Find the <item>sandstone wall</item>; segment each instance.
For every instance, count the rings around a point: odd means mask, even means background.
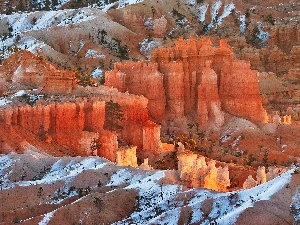
[[[178,169],[180,178],[184,184],[188,186],[197,188],[202,187],[213,190],[225,192],[230,185],[230,183],[228,167],[220,168],[222,167],[216,168],[216,162],[213,160],[206,161],[205,157],[185,149],[181,143],[179,143],[179,150],[177,154],[178,162]]]
[[[145,96],[149,100],[148,105],[149,112],[149,116],[155,120],[153,121],[159,121],[163,119],[165,112],[166,99],[165,94],[163,80],[163,75],[158,71],[158,67],[157,63],[145,62],[127,62],[125,63],[115,63],[113,71],[107,72],[105,74],[105,85],[117,88],[121,92],[127,91],[132,94],[141,95]]]
[[[223,66],[220,79],[220,85],[219,92],[222,105],[222,108],[226,111],[234,115],[248,119],[255,122],[264,122],[266,117],[266,113],[262,105],[262,98],[260,95],[258,83],[258,71],[250,70],[250,63],[234,59],[232,63],[227,63]]]
[[[123,147],[119,149],[118,148],[117,155],[117,159],[116,161],[118,166],[128,166],[135,167],[139,166],[137,164],[136,150],[136,146],[133,146],[129,147]]]
[[[169,73],[172,72],[172,68],[168,67],[168,63],[178,64],[182,63],[183,71],[184,107],[184,115],[187,116],[198,112],[198,119],[200,123],[213,119],[211,115],[207,115],[209,110],[207,104],[203,99],[211,96],[204,97],[207,88],[210,88],[205,84],[201,80],[212,73],[203,73],[207,59],[211,61],[211,67],[217,76],[217,87],[222,109],[234,115],[246,118],[255,122],[265,122],[265,112],[262,106],[262,101],[258,87],[258,80],[257,71],[251,70],[249,63],[240,61],[233,57],[233,50],[225,40],[221,40],[219,48],[213,48],[209,38],[203,38],[199,40],[193,38],[186,40],[179,38],[174,47],[154,49],[151,60],[158,63],[159,70],[164,74],[166,93],[168,93],[168,85],[170,86],[168,81]],[[181,68],[179,73],[174,73],[181,82],[182,79]],[[220,103],[216,101],[214,108],[219,108]],[[172,104],[167,95],[167,106]],[[177,85],[174,78],[173,85]],[[215,111],[216,114],[222,115]]]
[[[36,135],[42,140],[46,140],[47,137],[51,136],[51,139],[61,145],[64,145],[75,150],[78,155],[86,155],[88,150],[86,142],[84,140],[87,136],[89,140],[93,136],[83,132],[89,132],[92,134],[101,131],[104,123],[105,103],[97,101],[99,102],[53,103],[46,105],[40,104],[33,106],[26,105],[22,107],[11,109],[5,109],[1,113],[2,119],[8,127],[14,125],[18,125]]]

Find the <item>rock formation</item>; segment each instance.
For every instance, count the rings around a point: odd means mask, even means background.
[[[149,170],[153,170],[153,167],[149,165],[149,161],[147,157],[146,160],[145,158],[143,162],[140,166],[139,164],[139,169]]]
[[[221,104],[218,92],[218,80],[217,75],[214,70],[210,69],[211,61],[206,61],[205,66],[202,73],[201,82],[198,86],[198,118],[199,124],[204,125],[208,123],[209,118],[211,118],[212,119],[214,124],[215,124],[219,127],[223,125],[224,121],[224,117],[223,113],[221,109]]]
[[[162,17],[154,20],[153,29],[155,38],[156,37],[162,37],[166,35],[167,23],[167,21],[163,15]]]
[[[158,67],[157,63],[145,62],[127,62],[123,63],[114,63],[114,70],[105,73],[105,86],[111,86],[117,88],[121,92],[125,92],[127,91],[132,94],[141,95],[145,96],[148,100],[149,115],[156,121],[162,120],[165,114],[165,108],[166,100],[163,82],[163,75],[158,71]]]
[[[117,159],[116,161],[118,166],[128,166],[135,167],[139,166],[137,164],[136,150],[136,146],[132,146],[130,147],[122,147],[118,149],[117,154]]]
[[[252,175],[249,175],[245,182],[243,183],[243,187],[244,189],[248,189],[256,186],[257,184],[257,182],[253,179]]]
[[[194,119],[197,123],[206,125],[210,120],[217,126],[221,126],[224,122],[223,111],[248,119],[254,122],[265,122],[266,118],[266,113],[262,105],[262,100],[258,86],[258,72],[250,69],[250,63],[238,60],[234,58],[232,49],[225,40],[220,40],[220,48],[214,49],[209,38],[204,38],[197,40],[194,38],[187,40],[180,38],[173,47],[167,48],[158,48],[153,51],[151,58],[152,62],[133,62],[119,63],[115,64],[114,71],[106,72],[105,76],[106,80],[105,85],[115,87],[120,91],[143,95],[149,99],[149,103],[148,107],[150,116],[157,122],[163,122],[165,118],[169,123],[174,122],[180,124],[187,117],[192,119],[197,112],[199,119]]]
[[[140,158],[144,158],[143,153],[147,152],[150,154],[158,154],[161,152],[160,131],[160,126],[148,120],[147,99],[141,96],[132,95],[118,92],[114,89],[102,86],[98,88],[85,88],[86,92],[93,91],[94,97],[87,98],[85,97],[78,97],[72,102],[47,102],[40,100],[32,106],[26,105],[16,108],[2,108],[1,114],[1,120],[9,130],[13,126],[20,126],[36,135],[42,140],[49,142],[54,142],[74,150],[75,155],[87,155],[96,154],[106,158],[114,162],[117,160],[118,140],[122,141],[121,145],[133,145],[137,147],[137,154]],[[117,132],[104,129],[105,119],[105,102],[112,100],[120,105],[124,115],[124,119],[121,123],[123,130]],[[92,152],[91,146],[93,139],[96,139],[98,148]]]
[[[213,190],[225,192],[230,185],[230,181],[228,167],[220,168],[222,167],[216,168],[214,160],[210,160],[206,163],[205,157],[184,149],[183,145],[179,142],[179,148],[177,156],[178,158],[178,169],[181,180],[188,186],[197,188],[202,187]]]
[[[266,175],[265,168],[264,166],[260,166],[259,168],[258,166],[256,178],[257,179],[257,183],[258,185],[261,184],[266,183]]]
[[[54,94],[63,93],[70,93],[76,84],[75,73],[71,71],[63,70],[59,70],[50,64],[46,63],[43,59],[36,56],[29,51],[23,50],[25,51],[18,51],[9,58],[5,60],[0,68],[0,79],[5,82],[17,84],[17,86],[24,87],[24,86],[36,89],[39,88],[45,93],[50,93]],[[2,83],[0,89],[3,91],[8,88],[4,88],[5,83]]]

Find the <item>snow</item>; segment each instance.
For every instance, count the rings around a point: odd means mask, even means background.
[[[92,20],[96,18],[95,16],[91,15],[88,13],[83,9],[75,11],[74,11],[76,14],[61,21],[57,26],[65,26],[71,24],[76,24]]]
[[[235,5],[233,3],[229,3],[231,4],[226,5],[222,14],[218,19],[217,21],[218,25],[222,25],[221,24],[224,18],[228,17],[231,13],[234,8],[235,10]]]
[[[106,186],[117,186],[123,184],[124,184],[131,179],[132,175],[132,173],[127,169],[122,169],[118,171],[117,172],[117,173],[112,175],[109,182]]]
[[[44,218],[37,224],[40,225],[47,225],[50,221],[51,217],[53,216],[56,210],[53,211],[48,213],[44,215]]]
[[[188,0],[188,4],[191,5],[195,5],[196,4],[196,0]]]
[[[142,2],[144,1],[142,0],[119,0],[119,4],[118,8],[123,8],[123,7],[135,4]]]
[[[212,22],[216,22],[217,16],[220,9],[222,5],[222,2],[219,0],[212,4],[211,9],[211,20]]]
[[[86,52],[85,57],[86,58],[104,58],[107,57],[103,54],[92,49],[90,49]]]
[[[115,3],[111,3],[106,5],[105,5],[102,10],[104,12],[106,12],[115,5]]]
[[[6,105],[12,102],[13,98],[22,96],[27,93],[23,90],[21,90],[17,92],[16,93],[8,97],[1,97],[0,100],[0,106]]]
[[[4,175],[4,171],[12,166],[13,162],[13,160],[7,155],[0,155],[0,176],[2,179]]]
[[[244,34],[247,28],[246,21],[245,23],[246,17],[245,15],[241,15],[239,18],[240,24],[240,33],[243,34]]]
[[[205,18],[209,5],[210,4],[204,4],[198,7],[199,14],[198,17],[198,21],[202,22],[202,24],[205,20]]]
[[[144,23],[144,24],[149,30],[153,30],[154,22],[153,18],[149,17],[151,18],[147,18],[147,19]]]
[[[41,49],[47,45],[45,43],[34,38],[30,36],[23,36],[18,44],[18,47],[23,50],[25,50],[25,49],[33,53],[37,53],[35,52],[39,49]]]
[[[4,97],[1,97],[0,100],[0,106],[3,106],[12,102],[13,101],[11,101]]]
[[[3,58],[8,58],[11,54],[7,49],[15,43],[16,43],[18,47],[22,49],[28,49],[29,51],[33,51],[37,48],[46,45],[42,42],[38,41],[32,37],[26,35],[26,32],[30,31],[39,30],[43,30],[51,28],[57,26],[67,26],[72,24],[76,24],[92,20],[96,18],[93,12],[88,8],[84,8],[80,9],[76,9],[64,10],[40,12],[20,13],[15,13],[11,15],[1,15],[1,19],[7,19],[8,23],[12,30],[11,36],[6,38],[0,44],[0,48],[6,50],[3,54]],[[17,43],[15,42],[17,37],[20,39]],[[35,22],[33,22],[33,18],[37,18]]]
[[[139,43],[140,48],[140,52],[143,53],[148,59],[150,56],[150,51],[156,47],[156,44],[154,40],[150,38],[147,38],[143,40]]]
[[[263,29],[263,27],[262,23],[258,23],[258,30],[257,37],[261,40],[263,45],[265,45],[268,40],[270,36],[268,32],[265,32],[261,29]]]
[[[246,209],[253,206],[255,202],[270,199],[272,195],[278,192],[289,183],[295,168],[291,169],[270,181],[250,189],[241,190],[233,192],[223,193],[219,193],[204,189],[186,189],[182,186],[177,184],[172,184],[168,177],[175,175],[176,171],[159,171],[157,170],[145,171],[128,167],[115,167],[117,169],[105,186],[116,186],[116,188],[131,189],[135,190],[138,194],[136,201],[137,206],[135,211],[131,213],[128,217],[112,224],[178,224],[183,207],[189,207],[192,209],[189,216],[189,223],[202,224],[208,224],[212,223],[226,225],[234,224],[239,215]],[[12,183],[21,186],[44,184],[52,184],[56,181],[65,181],[65,185],[61,187],[55,192],[58,198],[52,200],[46,203],[56,203],[61,202],[64,198],[76,195],[76,191],[70,193],[70,189],[67,185],[73,178],[85,170],[98,170],[107,164],[107,161],[98,157],[69,157],[57,158],[48,156],[57,161],[52,161],[51,168],[44,177],[39,180],[33,181],[21,181]],[[0,155],[0,173],[1,181],[6,182],[8,176],[13,169],[13,164],[21,160],[13,155]],[[204,202],[209,199],[212,203],[211,210],[207,216],[210,220],[204,220],[201,208]],[[300,194],[296,193],[293,198],[291,208],[297,213],[300,209]],[[48,224],[54,214],[58,209],[44,215],[39,224],[42,225]],[[33,159],[40,155],[38,152],[32,151]],[[299,220],[299,215],[294,213],[293,215],[295,219]],[[68,196],[58,194],[60,193],[66,193],[69,191]],[[117,191],[115,188],[109,192]],[[80,201],[79,199],[70,204]]]
[[[292,215],[293,215],[295,222],[295,224],[299,224],[296,222],[300,222],[300,194],[298,189],[298,193],[296,193],[293,197],[292,202],[290,206],[290,210]]]
[[[38,183],[50,183],[54,181],[61,180],[70,181],[70,179],[72,179],[77,175],[81,173],[85,170],[89,170],[90,169],[94,170],[99,169],[105,166],[107,164],[105,163],[100,163],[99,165],[99,161],[95,158],[87,158],[80,162],[74,162],[73,160],[68,163],[67,165],[61,164],[61,160],[58,160],[52,167],[49,173],[40,180],[35,181]],[[22,185],[21,183],[20,186]]]
[[[96,67],[92,72],[90,76],[93,78],[99,78],[103,76],[103,72],[101,68],[100,67]]]
[[[290,170],[280,175],[274,179],[268,182],[261,185],[259,185],[250,189],[238,191],[236,193],[238,194],[241,205],[235,208],[230,212],[223,216],[218,218],[217,220],[218,224],[222,224],[226,225],[233,224],[241,213],[246,209],[253,206],[254,203],[258,201],[265,200],[269,200],[272,195],[273,195],[282,189],[290,181],[292,174],[294,171],[294,169],[290,169]],[[226,205],[222,204],[223,208]]]

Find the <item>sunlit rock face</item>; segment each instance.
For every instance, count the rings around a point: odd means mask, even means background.
[[[136,151],[136,146],[129,146],[127,147],[123,147],[118,149],[117,154],[117,159],[116,161],[118,166],[127,166],[136,167],[138,166],[137,162]]]
[[[230,182],[229,173],[228,167],[216,167],[216,163],[214,160],[210,160],[206,161],[205,157],[200,155],[184,149],[183,145],[179,142],[179,150],[177,155],[178,159],[178,170],[181,181],[188,186],[197,188],[202,187],[213,190],[218,191],[226,192],[228,187],[230,186]]]
[[[18,108],[5,109],[0,113],[7,127],[18,125],[38,136],[42,140],[49,141],[53,141],[61,145],[67,146],[75,151],[79,155],[85,155],[90,154],[88,146],[93,138],[98,139],[98,133],[103,129],[105,110],[105,102],[101,101],[94,102],[60,103],[40,104],[33,106],[26,105]]]
[[[213,48],[210,38],[205,37],[199,40],[193,38],[186,40],[179,38],[175,43],[175,47],[162,48],[158,48],[152,51],[151,62],[134,62],[116,63],[113,71],[106,72],[106,81],[105,85],[116,87],[119,91],[145,95],[149,100],[148,108],[150,117],[156,122],[161,122],[165,121],[178,123],[187,117],[194,117],[193,115],[198,115],[195,122],[204,125],[211,122],[218,127],[223,125],[224,121],[224,111],[234,115],[248,119],[254,122],[266,122],[266,113],[262,105],[262,100],[258,86],[258,72],[250,69],[250,63],[233,58],[233,50],[225,40],[221,40],[219,48]]]
[[[145,97],[119,92],[115,89],[104,86],[97,88],[87,88],[83,89],[87,94],[93,91],[94,97],[78,97],[69,102],[64,100],[60,102],[54,101],[46,101],[40,99],[32,105],[28,105],[17,107],[5,107],[0,110],[0,119],[9,131],[11,129],[16,129],[15,126],[19,126],[37,136],[40,141],[44,141],[50,144],[56,143],[69,149],[76,155],[96,155],[104,157],[116,163],[117,157],[117,151],[120,146],[136,146],[137,155],[143,159],[145,153],[157,155],[161,152],[160,132],[161,126],[149,120],[147,105],[148,101]],[[122,130],[111,130],[106,124],[107,121],[105,103],[111,100],[119,104],[123,113],[124,118],[119,122],[122,127]],[[117,142],[121,140],[120,144]]]
[[[221,108],[221,104],[218,92],[218,80],[217,75],[214,70],[210,68],[211,64],[211,61],[206,61],[205,68],[203,69],[201,82],[198,86],[198,118],[199,124],[204,125],[208,123],[210,118],[213,122],[213,123],[219,127],[224,124],[224,115]]]
[[[115,63],[113,70],[105,73],[105,86],[111,86],[117,88],[121,92],[125,92],[127,91],[132,94],[141,95],[145,96],[148,100],[149,115],[156,121],[162,120],[165,114],[165,108],[166,102],[165,89],[163,83],[163,74],[158,71],[158,67],[157,63],[147,62],[126,62],[124,63]]]

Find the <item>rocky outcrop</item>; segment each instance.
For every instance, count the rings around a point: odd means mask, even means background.
[[[54,142],[74,150],[75,154],[80,155],[87,155],[96,154],[115,162],[117,158],[118,140],[121,146],[131,145],[136,146],[138,155],[141,159],[146,158],[143,153],[158,155],[161,151],[160,132],[160,126],[149,120],[147,105],[148,101],[146,97],[117,92],[117,90],[103,86],[98,88],[86,87],[88,88],[79,88],[76,92],[89,93],[93,93],[93,97],[77,97],[69,102],[65,102],[62,98],[60,103],[51,101],[38,100],[33,106],[27,105],[16,108],[2,108],[1,115],[1,119],[8,128],[15,126],[20,126],[36,135],[40,139],[49,143]],[[106,114],[105,102],[112,101],[119,104],[123,113],[124,118],[120,123],[123,129],[116,131],[105,128]],[[95,139],[98,142],[94,143]]]
[[[167,25],[167,21],[163,15],[162,17],[154,20],[153,29],[155,38],[156,37],[162,37],[166,35]]]
[[[105,73],[105,86],[111,86],[117,88],[121,92],[125,92],[127,91],[132,94],[141,95],[145,96],[148,100],[149,115],[156,121],[162,120],[165,114],[165,108],[166,100],[163,82],[163,75],[158,71],[158,67],[157,63],[145,62],[128,62],[124,63],[114,63],[114,70]]]
[[[122,147],[118,149],[117,154],[117,159],[116,161],[118,166],[128,166],[135,167],[139,166],[137,164],[136,150],[136,146],[132,146],[130,147]]]
[[[0,68],[0,76],[4,82],[13,83],[21,87],[38,88],[42,89],[42,92],[55,94],[62,93],[67,93],[71,92],[74,88],[76,84],[75,73],[70,71],[63,70],[59,70],[53,66],[45,62],[43,59],[36,56],[29,51],[23,50],[25,51],[18,51],[9,58],[5,60]],[[1,88],[3,93],[5,90],[4,83],[3,82]]]
[[[177,154],[178,160],[178,169],[182,182],[189,186],[198,188],[202,187],[213,190],[225,192],[230,185],[229,171],[227,167],[221,168],[223,167],[216,168],[216,163],[214,160],[210,160],[206,163],[205,157],[189,151],[184,149],[183,145],[179,142],[179,150]]]
[[[90,145],[93,138],[98,139],[98,132],[103,128],[105,108],[105,102],[85,102],[63,103],[39,104],[35,106],[26,105],[22,107],[10,109],[4,109],[1,113],[2,119],[7,127],[14,126],[20,126],[25,129],[30,131],[41,139],[46,141],[50,139],[55,142],[73,149],[78,155],[86,155],[91,153]]]
[[[217,81],[211,87],[217,85],[217,89],[214,87],[213,98],[217,99],[216,89],[220,98],[221,108],[225,111],[238,116],[246,118],[255,122],[265,122],[265,112],[262,105],[262,99],[258,87],[258,72],[250,69],[250,63],[241,61],[234,58],[232,49],[225,40],[220,40],[220,47],[216,49],[212,47],[210,38],[204,38],[197,40],[193,38],[186,40],[181,38],[175,42],[175,46],[170,48],[162,48],[153,50],[152,60],[158,63],[160,71],[166,74],[166,69],[160,70],[168,63],[176,61],[180,67],[182,63],[182,69],[179,69],[179,73],[174,73],[181,82],[182,77],[181,72],[183,69],[184,95],[184,114],[186,116],[197,110],[200,116],[199,120],[206,120],[207,109],[202,97],[204,88],[208,88],[206,84],[202,83],[215,72]],[[211,71],[207,70],[204,63],[209,60],[211,61]],[[216,108],[220,109],[219,103],[216,102]],[[251,107],[248,104],[250,98]],[[221,113],[218,113],[221,119]],[[197,88],[200,84],[200,89]],[[248,110],[252,107],[252,110]],[[213,118],[207,118],[213,120]]]
[[[223,114],[222,110],[237,116],[243,117],[255,122],[265,122],[265,111],[262,105],[262,100],[258,86],[258,72],[250,69],[250,63],[238,60],[233,57],[233,50],[224,39],[220,41],[220,46],[217,50],[212,47],[210,38],[204,38],[197,40],[194,38],[187,40],[180,38],[173,47],[167,48],[158,48],[153,51],[151,58],[152,62],[136,62],[116,63],[113,71],[106,72],[105,77],[106,78],[105,85],[114,87],[123,92],[127,91],[130,93],[142,95],[149,99],[148,107],[150,116],[156,122],[162,122],[166,119],[170,124],[174,122],[179,124],[187,117],[193,118],[196,113],[199,115],[196,121],[203,125],[208,123],[208,121],[213,121],[215,125],[220,126],[223,124]]]
[[[258,83],[258,71],[250,70],[250,63],[242,61],[236,60],[232,60],[232,62],[227,63],[222,69],[220,80],[220,86],[219,93],[223,109],[228,112],[234,115],[244,118],[248,119],[254,122],[265,122],[266,118],[266,112],[262,104],[262,98],[260,95]]]
[[[224,123],[224,114],[221,108],[221,104],[218,91],[218,80],[217,75],[214,70],[210,68],[211,61],[207,61],[202,73],[201,82],[198,86],[198,109],[197,107],[198,115],[198,120],[200,125],[206,125],[209,121],[210,118],[216,126],[221,127]]]

